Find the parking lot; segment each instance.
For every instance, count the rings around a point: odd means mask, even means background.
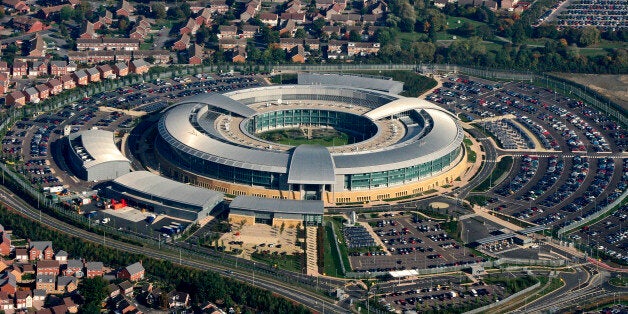
[[[430,219],[418,214],[399,212],[395,214],[389,212],[380,218],[373,218],[367,220],[380,240],[385,246],[384,251],[355,252],[349,256],[351,264],[353,270],[359,272],[368,272],[431,268],[469,264],[482,261],[482,258],[473,256],[457,241],[452,238],[441,226],[441,222]]]
[[[448,110],[471,122],[502,145],[497,154],[514,156],[512,170],[498,181],[494,181],[494,187],[487,194],[487,208],[538,224],[560,227],[584,219],[618,198],[628,186],[628,161],[620,158],[610,158],[610,154],[627,151],[628,145],[628,132],[598,110],[579,100],[555,93],[551,90],[519,82],[496,82],[470,77],[447,77],[441,88],[434,90],[427,98],[442,105]],[[626,248],[620,245],[615,251],[626,253]],[[532,134],[532,138],[526,138],[520,134]]]

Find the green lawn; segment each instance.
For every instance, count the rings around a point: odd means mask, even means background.
[[[251,256],[254,261],[258,261],[266,264],[270,266],[295,272],[302,272],[304,266],[305,266],[303,262],[305,258],[303,254],[286,255],[282,255],[278,254],[277,255],[271,254],[253,253]]]
[[[465,138],[464,141],[465,146],[467,150],[467,161],[471,163],[475,163],[477,158],[477,155],[470,147],[472,144],[471,140],[467,138]]]
[[[462,17],[457,17],[449,16],[447,19],[447,29],[456,29],[460,27],[466,22],[467,22],[476,27],[485,24],[485,23],[472,20]]]
[[[332,146],[340,146],[350,144],[356,142],[356,138],[348,135],[347,133],[342,132],[332,129],[312,129],[312,134],[310,138],[306,137],[303,131],[297,128],[290,129],[284,129],[276,130],[260,133],[258,136],[263,139],[269,141],[285,145],[290,145],[297,146],[303,144],[316,144],[327,147]]]
[[[492,187],[491,183],[494,185],[503,175],[509,171],[512,166],[513,162],[513,158],[510,156],[505,156],[497,163],[490,177],[485,180],[472,191],[477,192],[483,192],[487,191]]]
[[[340,260],[341,258],[345,266],[345,271],[351,271],[346,244],[340,231],[339,223],[337,219],[339,217],[325,217],[325,221],[330,221],[333,227],[325,226],[324,249],[324,274],[331,276],[341,276],[341,265]],[[333,233],[335,232],[340,243],[333,243]],[[339,247],[341,256],[338,256],[338,253],[336,249],[336,245]]]

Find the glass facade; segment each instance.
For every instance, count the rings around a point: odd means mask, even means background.
[[[261,113],[246,121],[245,126],[248,132],[252,134],[268,130],[292,127],[303,125],[332,127],[359,135],[362,134],[364,139],[370,138],[377,133],[377,126],[367,118],[349,113],[343,112],[314,109],[294,109],[290,110],[276,111]]]
[[[360,190],[378,188],[400,185],[408,182],[417,181],[431,176],[442,171],[454,162],[461,151],[461,147],[442,157],[416,166],[386,171],[357,174],[353,174],[345,175],[344,184],[344,190]]]

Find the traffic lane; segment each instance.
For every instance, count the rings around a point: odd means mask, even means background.
[[[143,254],[154,258],[170,260],[174,263],[179,263],[201,269],[222,272],[229,270],[229,268],[187,259],[181,259],[176,255],[167,254],[163,252],[145,248],[140,248],[115,240],[103,238],[97,235],[72,226],[42,213],[33,208],[4,187],[0,187],[2,193],[0,196],[10,205],[15,209],[31,218],[47,225],[57,230],[74,235],[82,239],[97,243],[103,243],[107,246],[132,253]],[[289,285],[272,281],[266,278],[258,276],[253,282],[253,275],[241,270],[233,270],[233,272],[238,274],[239,279],[270,290],[276,292],[318,311],[322,311],[325,306],[329,310],[335,310],[340,313],[349,311],[338,307],[334,304],[330,303],[315,293],[310,293]]]

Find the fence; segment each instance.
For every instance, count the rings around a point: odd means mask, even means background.
[[[537,283],[525,289],[513,294],[510,296],[504,299],[494,303],[492,303],[482,307],[463,313],[465,314],[474,314],[483,312],[502,305],[507,303],[518,297],[534,290],[540,287],[540,282],[537,282]]]
[[[477,263],[472,265],[462,265],[443,267],[419,269],[413,270],[419,275],[429,275],[438,274],[461,271],[461,270],[470,268],[472,266],[481,266],[485,268],[498,268],[503,265],[541,266],[548,267],[558,267],[567,265],[567,261],[562,259],[552,260],[525,259],[505,258],[500,258],[495,260]],[[388,275],[390,272],[347,272],[346,277],[357,279],[374,278]]]
[[[624,191],[620,197],[610,204],[606,206],[592,215],[587,217],[582,220],[574,222],[560,229],[559,229],[557,233],[559,237],[565,233],[569,231],[587,224],[592,221],[603,215],[617,206],[620,206],[628,194],[628,189]]]

